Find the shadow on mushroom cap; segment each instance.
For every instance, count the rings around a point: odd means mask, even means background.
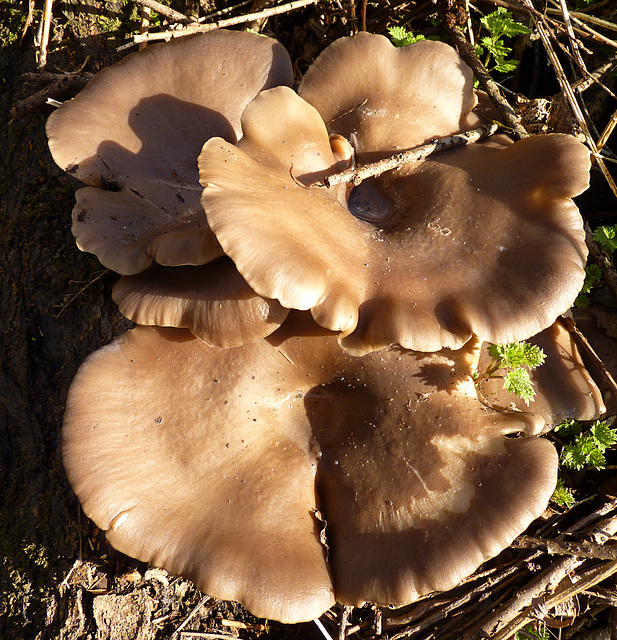
[[[126,58],[96,75],[83,91],[52,114],[47,123],[50,151],[59,166],[93,188],[82,191],[74,214],[73,232],[81,249],[96,254],[107,267],[124,274],[133,274],[145,269],[154,258],[160,263],[169,265],[202,264],[220,255],[221,251],[208,228],[199,204],[200,191],[195,160],[201,147],[208,138],[218,135],[234,143],[241,134],[239,119],[244,108],[261,89],[292,83],[291,61],[283,47],[274,40],[243,32],[218,31],[188,37],[149,47]],[[198,237],[187,255],[185,229]]]
[[[337,601],[347,604],[403,604],[435,589],[448,589],[510,543],[544,509],[556,482],[557,458],[551,443],[537,438],[511,438],[506,435],[537,430],[537,418],[529,414],[499,414],[478,401],[470,371],[477,365],[478,344],[470,342],[462,351],[421,354],[389,349],[357,359],[344,354],[331,334],[294,316],[268,339],[230,349],[211,348],[185,331],[138,327],[92,355],[79,370],[69,393],[63,433],[63,456],[68,477],[87,514],[106,533],[112,545],[128,555],[163,566],[190,579],[211,596],[239,601],[256,615],[291,622],[313,619]],[[327,549],[320,541],[321,523],[315,510],[324,514]]]

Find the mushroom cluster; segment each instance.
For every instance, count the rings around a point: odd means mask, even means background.
[[[121,275],[113,296],[123,314],[139,325],[87,358],[69,391],[63,431],[63,457],[68,477],[85,511],[118,550],[190,578],[209,595],[239,601],[256,615],[291,623],[316,618],[336,601],[349,605],[407,603],[430,591],[450,588],[504,548],[544,510],[556,483],[557,457],[552,444],[538,436],[564,417],[595,418],[604,411],[602,398],[557,317],[568,310],[583,284],[586,253],[582,220],[572,198],[588,187],[589,155],[583,144],[563,134],[514,141],[503,135],[414,162],[354,184],[327,185],[329,176],[482,124],[471,72],[449,45],[424,41],[397,50],[382,36],[363,33],[334,42],[318,57],[294,92],[290,59],[278,42],[249,33],[217,31],[146,48],[98,74],[78,96],[61,106],[48,120],[49,145],[56,163],[87,185],[78,191],[72,226],[79,247]],[[489,344],[531,339],[547,351],[551,371],[534,373],[538,397],[527,406],[514,403],[488,380],[478,386],[473,379]]]

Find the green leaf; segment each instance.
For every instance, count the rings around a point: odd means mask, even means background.
[[[597,242],[610,254],[617,250],[617,225],[612,226],[602,226],[595,229],[593,233],[593,239]]]
[[[574,436],[580,434],[584,426],[579,422],[573,419],[565,419],[559,424],[554,428],[554,431],[563,437]]]
[[[491,345],[489,348],[490,355],[494,358],[499,358],[500,368],[528,366],[531,370],[544,363],[546,356],[540,348],[527,342],[518,342],[505,345]]]
[[[481,23],[489,32],[494,40],[504,37],[512,37],[521,34],[526,34],[530,33],[530,29],[521,23],[515,21],[512,17],[511,13],[501,6],[496,11],[481,18]]]
[[[581,470],[586,466],[587,456],[580,451],[574,444],[569,444],[564,446],[560,456],[562,465],[570,469]]]
[[[598,421],[591,427],[590,431],[594,441],[598,448],[603,451],[615,444],[617,444],[617,429],[612,429],[605,421]]]
[[[521,398],[528,404],[535,397],[535,392],[528,371],[522,367],[517,367],[508,372],[504,378],[504,388],[509,392]]]
[[[512,52],[511,48],[506,46],[500,41],[495,41],[488,37],[483,37],[481,40],[481,44],[491,53],[496,60],[503,60]]]
[[[587,465],[593,467],[597,469],[603,469],[606,465],[606,461],[605,456],[603,451],[599,449],[593,449],[588,453],[587,458]]]
[[[395,26],[391,27],[388,27],[388,31],[393,44],[397,47],[402,47],[425,39],[425,36],[421,34],[415,35],[410,31],[401,26]]]
[[[519,62],[518,60],[512,60],[508,61],[501,61],[495,66],[495,70],[501,73],[510,73],[515,70],[518,66]]]
[[[551,499],[558,505],[565,508],[569,509],[575,503],[575,499],[571,489],[565,486],[565,485],[561,479],[559,479],[555,490]]]

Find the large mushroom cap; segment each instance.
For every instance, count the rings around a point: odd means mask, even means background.
[[[77,97],[61,106],[48,120],[47,129],[51,153],[59,166],[93,188],[81,192],[73,221],[73,232],[81,249],[96,254],[106,266],[123,274],[137,273],[147,267],[153,258],[165,265],[202,264],[222,254],[207,225],[199,203],[200,192],[196,160],[203,143],[215,135],[234,143],[241,134],[240,116],[246,106],[262,89],[292,82],[291,62],[284,48],[274,40],[243,32],[218,31],[184,38],[149,47],[100,72]],[[186,252],[187,232],[192,234],[191,251]]]
[[[340,344],[356,356],[396,343],[413,350],[430,351],[460,347],[475,334],[487,342],[506,343],[524,339],[545,329],[570,307],[582,285],[587,252],[581,216],[571,199],[588,186],[590,160],[588,150],[572,137],[558,134],[513,142],[504,136],[434,156],[420,165],[407,165],[363,182],[345,198],[340,187],[327,189],[307,181],[337,170],[324,123],[317,118],[314,109],[286,87],[262,92],[246,109],[241,120],[253,123],[235,147],[217,137],[206,142],[199,159],[200,179],[204,187],[202,201],[209,223],[223,249],[252,288],[263,297],[277,299],[284,307],[310,311],[318,324],[341,333]],[[312,153],[319,170],[302,171]],[[355,47],[358,41],[349,38],[337,47]],[[414,104],[401,104],[401,112],[415,110]],[[273,140],[278,140],[277,153],[273,159]],[[434,136],[453,133],[435,129]]]
[[[398,49],[384,36],[362,32],[352,37],[339,39],[324,50],[307,71],[298,89],[299,95],[319,111],[330,132],[342,135],[353,142],[359,160],[363,163],[370,162],[395,152],[423,144],[437,135],[444,136],[478,126],[479,118],[471,112],[478,102],[473,90],[473,73],[452,47],[438,41],[423,41]]]
[[[478,343],[470,342],[463,351],[420,354],[391,349],[354,359],[340,349],[334,336],[313,324],[307,330],[293,317],[268,339],[230,349],[211,348],[185,331],[138,327],[92,355],[82,366],[69,392],[63,435],[63,455],[68,476],[85,510],[117,549],[141,560],[154,562],[194,580],[200,588],[215,597],[238,600],[257,615],[292,622],[315,618],[334,602],[402,604],[434,589],[447,589],[511,542],[544,508],[556,483],[557,456],[551,444],[541,439],[505,437],[536,430],[537,417],[529,414],[511,415],[494,412],[478,401],[471,374],[477,363]]]

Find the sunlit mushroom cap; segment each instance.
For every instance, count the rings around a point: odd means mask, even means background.
[[[585,367],[574,339],[561,322],[557,321],[550,327],[526,341],[539,347],[546,357],[544,364],[529,372],[536,396],[528,404],[504,389],[503,376],[479,380],[480,391],[492,407],[504,410],[512,409],[532,413],[543,416],[545,423],[542,431],[547,431],[565,419],[590,420],[599,418],[606,410],[601,392]],[[483,344],[478,367],[480,374],[485,371],[491,360],[488,345]]]
[[[394,152],[424,144],[434,137],[450,135],[479,125],[479,118],[471,112],[478,102],[473,90],[473,73],[452,47],[437,41],[421,41],[409,46],[397,48],[384,36],[362,32],[352,37],[338,39],[323,51],[307,71],[298,89],[299,95],[319,111],[330,132],[340,134],[352,141],[359,160],[363,163],[374,161]]]
[[[73,232],[81,249],[96,254],[105,266],[124,274],[133,274],[145,269],[153,260],[166,265],[202,264],[222,254],[203,217],[196,160],[203,143],[214,135],[234,143],[241,134],[239,119],[246,105],[262,89],[290,83],[292,79],[291,63],[283,47],[274,40],[243,32],[215,31],[149,47],[100,72],[76,98],[63,104],[48,120],[47,129],[51,153],[58,165],[91,187],[79,192],[73,219]]]
[[[285,87],[263,91],[245,110],[241,121],[252,123],[235,147],[218,137],[207,141],[199,158],[200,180],[204,188],[202,201],[211,229],[246,281],[261,297],[277,299],[284,307],[309,311],[321,326],[339,333],[341,347],[358,356],[394,343],[424,352],[461,346],[474,335],[494,343],[510,343],[539,333],[571,306],[582,285],[587,252],[581,216],[571,199],[588,187],[590,161],[587,149],[571,136],[557,135],[529,138],[513,143],[506,136],[439,154],[418,165],[407,165],[367,180],[346,195],[342,186],[329,189],[314,183],[340,166],[328,140],[328,131],[313,107]],[[345,39],[336,49],[372,41],[368,35],[361,40]],[[365,68],[368,87],[378,74]],[[399,99],[401,114],[415,108]],[[431,136],[446,136],[454,131],[434,129]],[[454,124],[464,117],[460,104]],[[361,137],[363,120],[355,134]]]
[[[470,341],[462,351],[423,354],[391,349],[355,359],[341,351],[334,337],[312,323],[308,329],[292,317],[270,338],[228,350],[211,347],[182,330],[136,327],[90,357],[79,370],[69,393],[63,433],[63,455],[68,477],[85,510],[118,550],[188,577],[211,596],[239,601],[256,615],[291,622],[313,619],[337,601],[347,604],[402,604],[434,589],[448,589],[510,543],[545,507],[556,482],[557,456],[549,441],[507,435],[536,431],[538,418],[530,414],[499,414],[478,401],[471,373],[477,364],[478,343]]]

